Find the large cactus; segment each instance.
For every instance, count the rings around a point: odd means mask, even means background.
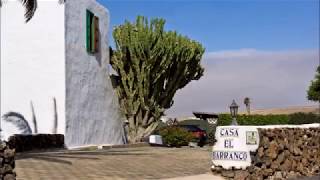
[[[129,127],[128,138],[130,142],[136,142],[149,135],[157,126],[164,111],[172,106],[173,102],[173,98],[177,90],[186,86],[190,81],[199,79],[203,74],[204,70],[200,64],[202,56],[205,51],[201,44],[186,37],[181,35],[174,31],[164,31],[165,20],[161,19],[152,19],[149,22],[146,17],[138,16],[135,22],[132,23],[127,21],[122,25],[115,27],[113,33],[116,49],[111,51],[111,59],[110,63],[119,76],[118,86],[116,88],[120,103],[121,108],[129,122]]]

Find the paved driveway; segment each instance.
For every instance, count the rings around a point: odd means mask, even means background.
[[[138,148],[122,148],[106,150],[90,151],[67,151],[57,152],[35,153],[25,153],[17,155],[16,167],[17,179],[24,180],[57,180],[70,179],[83,180],[132,179],[154,179],[171,178],[208,173],[210,172],[210,153],[209,148],[172,148],[150,147],[142,147]]]

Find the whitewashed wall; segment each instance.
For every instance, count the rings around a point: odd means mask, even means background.
[[[107,9],[99,4],[94,0],[67,0],[65,5],[66,7],[66,114],[67,124],[65,140],[68,146],[79,146],[91,144],[93,145],[104,144],[119,144],[123,143],[123,133],[122,122],[119,113],[117,98],[113,90],[109,76],[108,68],[109,54],[108,36],[109,26],[109,13]],[[86,50],[86,8],[99,17],[100,42],[100,53],[92,55],[88,54]]]
[[[64,5],[58,4],[58,0],[38,0],[38,8],[36,13],[29,23],[25,24],[24,13],[25,11],[21,3],[16,0],[5,0],[1,10],[1,116],[5,113],[12,111],[20,113],[28,120],[32,128],[32,118],[30,102],[32,101],[34,106],[37,120],[39,133],[51,133],[53,128],[54,111],[53,104],[53,97],[57,98],[58,118],[58,133],[64,133],[65,127],[65,59],[64,24],[65,20],[64,11]],[[12,125],[2,121],[3,136],[7,137],[13,133],[19,133]]]
[[[24,9],[18,0],[11,0],[3,5],[1,9],[1,115],[11,111],[20,113],[27,119],[32,127],[32,116],[30,103],[33,102],[38,123],[39,133],[52,133],[54,116],[53,97],[57,98],[58,116],[58,133],[64,133],[67,147],[108,144],[122,144],[124,136],[117,98],[112,87],[108,71],[109,51],[108,47],[109,11],[94,0],[67,0],[65,4],[59,4],[57,0],[38,0],[38,8],[34,16],[29,23],[25,24],[24,19]],[[93,55],[88,54],[86,50],[86,8],[100,18],[100,53]],[[14,133],[20,133],[12,124],[1,122],[5,138]]]

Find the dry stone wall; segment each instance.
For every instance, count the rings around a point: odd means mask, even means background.
[[[14,172],[15,164],[15,150],[10,148],[7,144],[6,142],[0,141],[0,162],[1,160],[0,169],[0,179],[3,180],[15,180],[16,178],[16,173]]]
[[[60,134],[44,134],[28,135],[24,135],[18,134],[10,137],[8,142],[2,141],[0,139],[0,180],[15,180],[16,178],[16,174],[14,170],[15,166],[15,155],[16,151],[19,152],[35,150],[42,150],[54,148],[64,148],[64,135]]]
[[[15,152],[20,152],[36,150],[60,149],[61,149],[65,147],[64,139],[64,135],[60,134],[33,134],[29,135],[17,134],[10,137],[8,143],[10,147],[15,149],[17,151]]]
[[[303,176],[313,176],[320,175],[320,127],[318,128],[290,128],[268,129],[259,129],[260,140],[260,144],[257,152],[251,154],[252,165],[245,170],[225,170],[217,167],[212,171],[221,175],[228,179],[244,180],[283,179],[288,179]]]

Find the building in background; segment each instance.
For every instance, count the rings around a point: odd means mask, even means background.
[[[1,8],[1,95],[2,136],[6,138],[15,133],[21,133],[13,124],[3,120],[5,114],[26,119],[30,125],[33,132],[42,133],[58,133],[65,134],[66,145],[70,147],[91,145],[112,144],[123,144],[123,128],[117,98],[111,84],[108,71],[109,57],[108,33],[109,29],[109,11],[94,0],[68,0],[63,3],[58,0],[38,0],[38,8],[33,18],[26,24],[24,17],[24,8],[18,0],[5,1]],[[35,119],[37,123],[37,129],[32,125]]]

